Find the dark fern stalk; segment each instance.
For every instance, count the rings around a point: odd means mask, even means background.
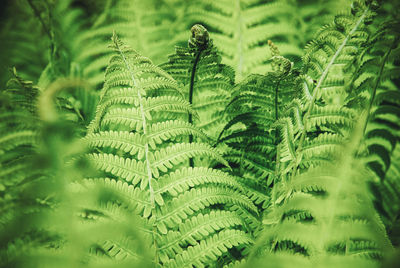
[[[191,36],[188,42],[189,47],[194,50],[195,58],[191,72],[190,82],[189,89],[189,102],[191,106],[193,103],[193,94],[195,79],[195,75],[197,67],[198,62],[200,58],[202,51],[208,46],[210,41],[208,33],[206,28],[199,24],[195,24],[191,29]],[[188,114],[188,120],[189,124],[193,124],[193,120],[191,112]],[[189,134],[189,143],[193,143],[193,136]],[[191,167],[195,166],[191,157],[189,160]]]

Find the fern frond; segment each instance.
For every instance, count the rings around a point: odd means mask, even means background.
[[[371,44],[366,52],[360,60],[360,64],[357,74],[353,79],[351,105],[357,106],[357,102],[369,112],[368,119],[365,125],[365,139],[366,151],[364,154],[368,160],[370,168],[374,171],[379,178],[383,180],[387,171],[391,165],[390,156],[396,145],[399,135],[399,126],[398,121],[400,117],[400,111],[398,107],[400,103],[400,96],[398,93],[398,86],[390,79],[391,75],[385,75],[388,73],[396,72],[395,59],[399,53],[394,49],[399,43],[398,37],[399,33],[396,25],[396,20],[389,20],[382,26],[379,27],[372,39]],[[362,95],[367,99],[355,96],[357,95]]]
[[[160,5],[159,1],[123,1],[113,1],[107,5],[95,22],[91,21],[89,29],[80,33],[76,38],[74,52],[74,60],[82,65],[82,75],[98,88],[100,88],[104,80],[103,72],[109,62],[110,51],[106,49],[108,36],[115,30],[126,40],[129,45],[145,55],[149,55],[152,60],[158,63],[164,61],[167,54],[172,52],[172,48],[175,43],[175,39],[170,36],[176,36],[179,32],[175,31],[177,28],[177,17],[180,15],[171,6],[164,2]]]
[[[179,82],[183,84],[185,96],[199,116],[197,120],[193,120],[189,115],[189,123],[194,123],[194,125],[199,127],[209,136],[215,138],[222,125],[223,113],[224,108],[230,95],[230,91],[234,82],[234,71],[228,66],[221,63],[221,58],[218,51],[212,44],[212,40],[208,40],[206,45],[192,48],[176,47],[176,51],[174,55],[169,56],[169,61],[160,66],[167,71]],[[194,36],[197,28],[201,26],[196,25],[191,28]],[[202,26],[202,30],[208,35],[207,29]],[[196,33],[199,37],[202,33]]]
[[[270,56],[267,52],[268,40],[274,40],[281,49],[283,55],[293,59],[299,59],[302,54],[302,43],[299,47],[296,42],[301,38],[296,29],[292,14],[296,13],[295,6],[288,2],[284,1],[274,1],[270,2],[258,1],[217,1],[201,0],[203,1],[195,1],[189,5],[187,13],[187,23],[203,23],[209,27],[216,45],[221,52],[224,62],[235,69],[238,82],[251,73],[258,73],[263,74],[270,70],[266,64]]]
[[[252,75],[247,78],[236,87],[231,100],[226,109],[227,116],[229,120],[220,135],[220,140],[230,146],[225,154],[226,159],[231,162],[233,167],[238,167],[234,171],[236,175],[243,177],[257,178],[270,186],[275,167],[276,147],[279,138],[274,128],[278,125],[279,119],[284,113],[286,103],[296,94],[295,81],[295,77],[291,72],[291,66],[289,61],[289,69],[282,71],[279,67],[282,62],[288,60],[282,57],[274,59],[276,71],[268,73],[267,75]],[[261,196],[266,194],[267,189],[251,189],[256,186],[249,182],[255,179],[251,179],[243,184],[248,184],[248,188],[254,191],[256,197],[261,190],[260,199],[256,198],[251,200],[259,200],[262,204],[266,199]],[[280,57],[276,48],[272,42],[268,42],[273,49],[276,57]]]
[[[203,262],[210,260],[212,261],[216,261],[218,257],[223,254],[228,252],[231,248],[240,244],[251,244],[252,242],[251,238],[246,236],[246,234],[241,231],[235,230],[226,230],[220,232],[201,242],[195,246],[190,246],[182,253],[176,256],[176,259],[168,262],[166,264],[171,267],[176,267],[191,266],[202,267],[204,266]]]
[[[288,189],[292,193],[282,206],[277,208],[281,223],[266,231],[270,240],[269,246],[272,250],[292,251],[307,256],[312,260],[327,256],[341,256],[339,255],[362,257],[369,259],[379,259],[391,249],[391,245],[384,232],[383,226],[373,207],[366,185],[367,172],[363,171],[353,169],[355,162],[346,163],[340,162],[341,170],[335,169],[336,165],[324,170],[313,170],[305,173],[293,180]],[[293,215],[307,212],[307,217],[288,217],[285,215]]]
[[[170,75],[122,43],[114,33],[111,47],[115,52],[106,71],[106,78],[95,118],[89,126],[89,132],[84,140],[93,151],[87,157],[96,169],[112,179],[93,179],[94,183],[104,183],[107,188],[117,193],[119,203],[144,218],[150,235],[150,242],[156,253],[154,263],[167,266],[174,263],[177,256],[187,250],[187,244],[181,242],[173,243],[163,235],[176,232],[181,224],[206,214],[219,215],[224,207],[228,209],[235,205],[243,210],[240,215],[252,214],[257,216],[257,209],[246,195],[246,189],[227,174],[208,167],[202,160],[208,158],[210,163],[216,161],[228,167],[226,160],[220,155],[218,150],[206,143],[200,143],[192,139],[187,142],[188,137],[194,137],[205,142],[211,140],[199,128],[187,121],[187,115],[195,118],[196,112],[191,108],[190,103],[182,98],[178,84]],[[236,237],[244,236],[227,248],[247,247],[251,243],[246,232],[245,221],[231,225],[225,224],[218,228],[218,232],[233,231],[238,232]],[[211,238],[213,233],[207,233],[197,230],[197,226],[186,224],[187,232],[193,232],[199,244]],[[202,256],[212,256],[222,260],[225,250],[216,257],[203,248]],[[117,241],[110,244],[112,249],[107,252],[117,253],[119,247]],[[209,261],[201,257],[202,265],[208,265]],[[199,73],[203,75],[209,72],[200,68]],[[207,62],[215,59],[203,59]]]
[[[299,166],[303,168],[311,165],[315,166],[329,160],[334,148],[332,142],[326,139],[327,145],[319,148],[328,149],[331,153],[318,155],[318,149],[309,151],[305,158],[305,144],[316,137],[326,137],[330,135],[347,136],[354,123],[353,117],[357,112],[344,106],[348,95],[346,87],[358,69],[352,64],[366,51],[366,44],[369,34],[366,24],[375,14],[368,6],[361,5],[358,10],[351,15],[340,14],[334,18],[334,22],[321,28],[315,39],[308,44],[303,59],[303,70],[304,74],[299,77],[297,84],[301,93],[298,100],[293,101],[290,107],[290,113],[286,113],[289,117],[287,127],[283,128],[283,137],[279,154],[285,164],[280,167],[280,176],[285,177],[291,170],[291,176],[297,173]],[[315,159],[311,160],[315,152]]]

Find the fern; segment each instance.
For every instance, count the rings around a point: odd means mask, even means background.
[[[284,103],[289,103],[296,94],[293,89],[295,86],[295,74],[291,72],[291,62],[279,55],[279,51],[273,43],[269,42],[273,56],[273,71],[264,76],[260,75],[251,75],[238,85],[235,89],[232,98],[225,111],[229,121],[220,134],[220,140],[231,146],[233,150],[227,152],[226,157],[238,165],[240,170],[243,170],[243,164],[246,171],[251,172],[257,177],[267,178],[270,183],[274,172],[275,166],[274,162],[269,160],[276,158],[276,146],[279,142],[274,126],[283,114],[283,112],[286,108]],[[232,130],[229,135],[224,135],[225,132],[235,128],[235,125],[238,130]],[[249,150],[253,153],[248,154],[243,153]],[[245,126],[241,129],[240,124]]]
[[[129,201],[136,209],[140,216],[149,221],[148,226],[152,234],[152,243],[156,253],[154,262],[172,266],[179,265],[181,256],[185,259],[186,265],[192,264],[207,263],[209,258],[216,259],[225,254],[229,254],[228,249],[251,244],[252,238],[245,232],[246,228],[240,217],[228,222],[216,217],[212,218],[213,231],[209,233],[201,233],[193,229],[187,239],[190,243],[182,241],[173,243],[162,235],[172,236],[181,228],[189,228],[191,221],[196,217],[206,216],[210,213],[220,213],[217,204],[229,210],[233,205],[241,206],[250,214],[258,214],[252,202],[239,193],[244,191],[240,185],[233,182],[229,175],[216,170],[203,167],[186,167],[190,158],[205,157],[226,164],[225,160],[209,144],[197,142],[185,143],[184,138],[191,134],[208,141],[207,137],[195,127],[184,121],[188,114],[181,111],[193,113],[188,102],[183,100],[177,83],[165,72],[126,46],[114,34],[112,47],[115,52],[107,69],[105,85],[95,118],[90,127],[89,133],[85,139],[93,148],[101,151],[89,155],[90,161],[99,169],[112,178],[109,182],[114,184],[125,183],[120,185],[118,191],[138,200],[138,203]],[[209,243],[224,246],[221,251],[210,251],[204,245]],[[195,248],[201,248],[201,254],[195,257],[199,252]],[[151,97],[154,92],[158,92],[156,97]],[[158,108],[158,103],[162,103],[162,109]],[[220,223],[225,228],[219,228]],[[133,190],[127,191],[128,186]]]
[[[346,85],[344,77],[351,77],[351,73],[356,71],[350,65],[363,50],[359,48],[367,41],[368,33],[363,22],[374,15],[367,6],[353,15],[340,15],[336,16],[333,24],[323,27],[315,40],[308,45],[303,59],[304,65],[303,70],[305,74],[299,78],[299,89],[302,93],[299,101],[295,102],[293,117],[288,118],[282,129],[282,141],[281,150],[278,154],[283,157],[280,169],[283,177],[291,171],[291,175],[295,174],[298,167],[305,168],[318,165],[330,158],[321,159],[315,152],[320,152],[324,154],[321,150],[326,143],[330,144],[326,149],[330,151],[339,145],[353,124],[354,112],[345,107],[346,91]]]
[[[396,57],[396,52],[392,52],[394,48],[398,46],[398,34],[395,20],[387,22],[373,37],[371,41],[372,45],[363,57],[361,61],[357,77],[354,78],[354,90],[353,94],[357,93],[365,98],[360,101],[370,114],[367,122],[365,126],[366,144],[368,155],[368,160],[370,168],[374,170],[378,177],[384,180],[384,176],[390,165],[390,157],[391,153],[394,149],[398,139],[398,123],[399,115],[398,111],[399,99],[397,86],[391,81],[393,72],[397,67],[392,63]]]
[[[44,175],[42,171],[33,168],[35,163],[36,151],[39,145],[38,120],[32,110],[32,102],[35,98],[37,93],[37,88],[33,87],[31,83],[23,81],[14,70],[15,78],[9,81],[7,90],[2,92],[1,97],[1,112],[0,134],[0,151],[1,181],[0,185],[1,191],[1,234],[2,238],[1,255],[1,263],[5,264],[12,261],[17,253],[12,251],[12,243],[17,243],[19,239],[31,240],[33,243],[37,242],[33,232],[30,238],[28,233],[26,238],[23,233],[29,231],[24,228],[21,228],[20,234],[14,231],[8,235],[6,231],[22,217],[23,213],[14,213],[14,211],[23,212],[18,208],[24,208],[24,213],[29,215],[37,204],[33,203],[30,208],[23,206],[23,201],[20,196],[25,185]]]
[[[50,250],[60,246],[62,242],[61,234],[53,228],[49,228],[50,223],[43,220],[52,215],[54,207],[58,205],[63,196],[63,176],[58,176],[63,168],[59,165],[63,158],[69,153],[61,154],[54,149],[56,143],[59,150],[61,146],[60,133],[66,134],[60,128],[42,121],[36,107],[38,101],[39,89],[30,82],[23,80],[14,69],[13,74],[15,78],[9,81],[7,89],[2,92],[2,120],[0,126],[1,131],[0,164],[2,168],[1,175],[1,233],[2,240],[0,253],[2,266],[22,266],[40,251]],[[47,134],[51,138],[44,138]],[[54,189],[58,182],[57,190]],[[24,251],[19,250],[23,247]]]
[[[221,63],[221,58],[210,38],[207,30],[201,25],[196,25],[191,28],[192,36],[190,39],[188,48],[180,47],[176,47],[176,53],[170,56],[168,62],[159,66],[165,70],[178,81],[183,84],[184,90],[183,94],[192,106],[199,116],[198,120],[194,119],[189,113],[188,123],[193,123],[211,137],[216,138],[216,133],[222,128],[223,112],[224,108],[230,95],[230,90],[234,82],[234,71],[229,67]]]
[[[295,84],[295,74],[291,72],[292,63],[279,55],[279,51],[273,43],[269,42],[273,56],[274,72],[270,72],[266,75],[251,75],[236,86],[232,98],[225,111],[229,121],[222,131],[219,136],[219,142],[224,142],[228,147],[225,153],[225,157],[230,163],[233,168],[233,174],[242,178],[238,180],[249,189],[247,194],[259,208],[261,214],[269,206],[270,192],[268,188],[274,180],[275,172],[276,147],[279,142],[279,137],[275,128],[276,124],[286,107],[283,104],[288,102],[296,93],[292,91]]]
[[[353,160],[353,150],[342,156],[343,162],[334,164],[350,170],[349,162],[360,167],[356,173],[335,171],[334,166],[328,168],[328,161],[332,161],[341,149],[340,145],[349,134],[349,129],[352,129],[355,111],[344,106],[346,95],[346,85],[343,78],[339,79],[334,76],[346,73],[350,79],[357,69],[351,67],[352,62],[357,59],[356,55],[363,55],[363,50],[356,48],[367,41],[368,33],[362,26],[364,19],[367,23],[373,14],[368,7],[363,8],[357,2],[359,9],[353,11],[354,19],[343,15],[335,17],[335,24],[321,29],[316,41],[311,42],[303,59],[305,72],[316,80],[313,81],[305,76],[300,78],[300,84],[303,92],[302,103],[296,105],[297,115],[286,119],[281,130],[282,140],[278,154],[284,164],[281,168],[281,181],[272,194],[276,205],[266,218],[266,223],[279,228],[279,230],[266,230],[271,242],[267,247],[274,251],[287,251],[308,256],[312,259],[337,254],[351,255],[355,254],[374,259],[382,257],[383,252],[391,247],[388,241],[382,240],[383,227],[371,205],[368,214],[358,215],[358,210],[338,210],[339,207],[347,209],[356,206],[356,201],[351,199],[356,190],[351,186],[354,182],[360,192],[355,196],[367,198],[371,202],[368,191],[357,185],[358,176],[365,182],[365,171],[359,160]],[[331,210],[325,205],[317,209],[317,205],[306,204],[313,198],[319,203],[324,202],[334,202],[336,209]],[[349,182],[344,182],[347,186],[343,187],[338,183],[333,184],[335,188],[329,187],[329,181],[342,179],[346,173]],[[340,231],[359,225],[360,233],[351,238],[352,230],[345,231],[346,235],[341,238]],[[321,169],[311,170],[298,175],[297,167],[301,169],[319,166],[329,170],[328,174]],[[329,236],[333,231],[326,231],[336,225],[341,226],[333,241]],[[311,238],[307,230],[314,234],[319,230],[325,232],[317,236],[322,239]],[[377,225],[363,232],[361,225]],[[352,202],[354,205],[338,205],[338,202]],[[350,26],[347,31],[343,21],[350,20],[345,24]],[[290,185],[302,184],[299,189]],[[342,238],[349,242],[339,242]],[[355,147],[360,142],[358,137]],[[382,233],[377,237],[375,232]],[[346,194],[347,189],[353,189]],[[376,230],[368,234],[369,230]],[[347,37],[339,31],[346,33]]]
[[[371,179],[371,175],[358,159],[353,156],[360,140],[362,128],[358,127],[351,143],[336,163],[323,165],[321,169],[310,170],[294,178],[285,187],[285,192],[289,193],[285,201],[273,213],[278,223],[265,230],[263,239],[267,239],[267,251],[285,251],[307,256],[311,262],[321,259],[332,258],[332,256],[341,256],[342,260],[356,258],[365,258],[372,261],[381,259],[391,248],[391,244],[385,235],[384,227],[373,206],[367,186],[367,182]]]
[[[187,12],[187,23],[201,22],[208,27],[213,35],[216,45],[221,51],[225,63],[233,67],[236,72],[238,82],[244,77],[251,73],[265,73],[269,65],[265,64],[268,60],[267,48],[269,39],[274,40],[282,50],[284,56],[290,56],[294,59],[299,58],[302,54],[301,48],[296,45],[296,40],[301,38],[296,31],[295,24],[291,14],[296,12],[295,7],[288,2],[284,1],[242,1],[238,0],[233,2],[229,1],[193,1],[193,4],[189,5]]]
[[[135,48],[140,52],[147,55],[156,62],[162,62],[173,44],[174,40],[173,36],[177,33],[172,30],[175,24],[175,19],[179,14],[174,14],[174,10],[167,4],[151,0],[153,1],[107,1],[102,12],[90,26],[89,30],[81,32],[75,43],[75,61],[82,67],[82,75],[98,88],[102,87],[103,77],[103,72],[106,68],[110,54],[106,47],[108,41],[108,37],[113,30],[117,30],[123,38],[127,40],[128,44]]]

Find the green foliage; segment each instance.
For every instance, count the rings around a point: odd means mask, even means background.
[[[70,0],[18,0],[2,5],[0,55],[0,267],[367,267],[390,267],[398,258],[400,226],[400,152],[398,143],[400,135],[399,55],[400,21],[397,1],[261,0],[209,1],[160,0],[142,1],[114,0],[92,1]]]
[[[175,79],[182,84],[184,89],[183,94],[193,108],[199,116],[193,120],[191,114],[188,118],[189,122],[197,126],[210,136],[215,139],[216,134],[220,131],[224,123],[223,118],[223,111],[230,97],[230,92],[234,82],[234,70],[226,65],[221,64],[221,57],[209,37],[208,31],[203,26],[193,26],[191,36],[188,47],[176,47],[176,53],[170,56],[168,62],[159,66],[164,69]]]
[[[367,185],[369,175],[367,170],[360,164],[360,160],[354,158],[354,153],[360,141],[360,136],[352,138],[350,145],[344,151],[340,160],[322,166],[322,169],[312,169],[294,178],[285,185],[285,191],[289,193],[284,203],[276,208],[273,212],[278,224],[273,224],[265,230],[266,245],[273,251],[286,251],[306,256],[313,262],[321,257],[342,256],[350,259],[356,257],[379,261],[392,246],[386,236],[384,226],[381,222],[373,206]],[[356,130],[356,134],[362,131]]]
[[[229,261],[230,258],[220,259],[225,255],[230,255],[229,249],[245,247],[252,243],[252,238],[242,218],[232,213],[230,218],[221,213],[227,211],[236,211],[231,207],[236,206],[248,214],[258,214],[255,206],[243,195],[244,191],[240,184],[234,182],[234,178],[218,170],[199,166],[188,166],[190,158],[208,158],[226,165],[226,161],[218,154],[217,150],[206,143],[185,141],[188,135],[195,136],[207,141],[208,139],[199,129],[184,121],[189,113],[195,113],[188,102],[183,100],[181,90],[176,82],[166,72],[152,64],[150,60],[141,56],[126,46],[114,35],[111,47],[115,52],[111,59],[107,69],[105,83],[95,118],[89,127],[89,132],[85,139],[90,143],[93,151],[88,158],[98,170],[104,171],[108,179],[95,179],[101,183],[105,180],[112,185],[123,182],[116,190],[124,193],[129,201],[126,206],[132,209],[146,221],[152,237],[151,244],[155,251],[156,261],[166,266],[176,267],[205,264],[212,260]],[[201,226],[195,225],[191,222],[201,218],[208,219],[208,231],[201,231]],[[187,236],[184,241],[176,236],[186,229]]]

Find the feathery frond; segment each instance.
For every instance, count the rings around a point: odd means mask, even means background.
[[[232,248],[245,247],[251,244],[251,236],[245,232],[245,224],[236,220],[226,221],[222,227],[207,233],[196,231],[196,226],[186,232],[196,232],[196,241],[190,240],[191,246],[183,241],[172,243],[168,237],[173,236],[183,225],[188,229],[189,222],[209,213],[217,215],[223,213],[221,208],[229,209],[235,205],[242,208],[250,214],[257,215],[257,210],[251,201],[245,196],[243,187],[227,174],[204,166],[187,167],[191,159],[206,158],[227,165],[216,149],[207,144],[194,141],[184,142],[189,135],[197,137],[205,141],[210,140],[199,129],[186,120],[188,113],[195,114],[188,102],[183,99],[177,82],[167,73],[122,43],[114,33],[112,47],[114,53],[106,72],[106,80],[95,118],[89,128],[89,133],[85,139],[94,151],[88,157],[94,166],[112,179],[108,181],[120,187],[119,192],[128,199],[135,198],[137,202],[128,201],[127,207],[136,207],[137,214],[147,220],[155,255],[154,262],[173,267],[184,260],[186,264],[207,265],[210,260],[219,259]],[[206,246],[214,242],[216,248],[225,247],[222,251],[211,250]],[[92,181],[101,183],[105,179],[96,179]]]

